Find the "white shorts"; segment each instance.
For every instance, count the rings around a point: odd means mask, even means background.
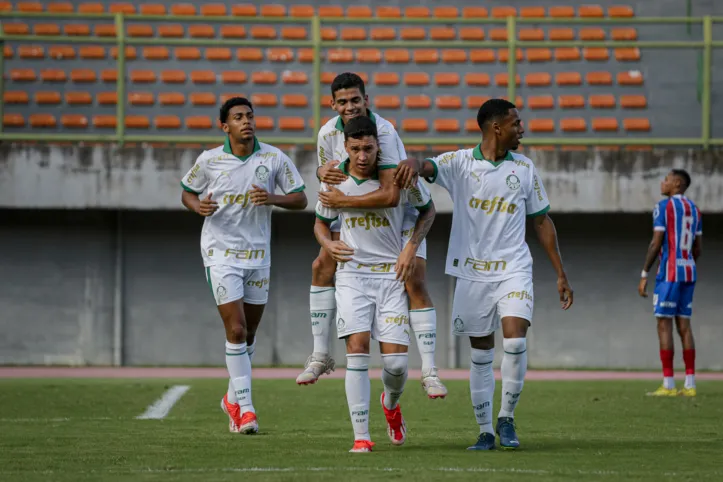
[[[394,279],[365,277],[344,277],[336,279],[336,292],[337,314],[336,322],[338,338],[343,338],[355,333],[370,332],[373,339],[382,342],[408,346],[410,341],[410,330],[407,295],[405,291],[404,284]]]
[[[504,317],[517,317],[525,319],[531,322],[534,308],[534,299],[532,279],[527,276],[520,276],[502,281],[494,282],[476,282],[458,278],[454,295],[452,315],[454,334],[476,337],[483,337],[493,333],[500,327],[500,320]]]
[[[267,303],[270,278],[270,268],[252,269],[246,269],[225,265],[206,266],[207,281],[217,304],[221,305],[241,299],[246,303],[262,305]]]

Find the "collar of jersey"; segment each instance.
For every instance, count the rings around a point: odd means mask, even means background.
[[[372,177],[365,179],[359,179],[355,177],[348,172],[348,167],[351,160],[347,159],[340,164],[339,169],[346,175],[350,177],[354,180],[357,185],[360,185],[365,182],[369,180],[378,180],[378,176],[376,172],[372,174]]]
[[[503,160],[499,161],[492,161],[485,159],[482,153],[481,148],[481,144],[478,144],[473,150],[473,157],[477,160],[490,162],[494,167],[498,167],[502,162],[506,161],[510,161],[514,160],[510,151],[507,152]]]
[[[338,130],[343,132],[344,128],[344,124],[341,116],[338,116],[338,117],[335,128]],[[373,112],[369,109],[368,110],[367,108],[368,116],[372,121],[376,123],[376,119]]]
[[[230,144],[229,137],[227,136],[224,142],[223,150],[224,152],[233,156],[242,162],[246,161],[257,152],[260,150],[260,145],[257,138],[254,136],[254,145],[252,151],[249,155],[242,157],[235,156],[232,151]]]

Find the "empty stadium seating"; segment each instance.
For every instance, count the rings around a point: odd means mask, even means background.
[[[405,1],[401,7],[374,3],[367,6],[216,2],[97,2],[0,2],[0,11],[76,13],[174,14],[182,17],[159,21],[127,19],[124,33],[132,39],[239,39],[292,41],[312,39],[310,23],[302,21],[315,14],[341,21],[322,25],[323,40],[434,40],[443,43],[437,48],[322,47],[322,116],[331,115],[328,87],[337,73],[355,70],[368,82],[371,107],[394,122],[404,135],[477,133],[473,119],[480,104],[489,98],[506,96],[509,79],[507,74],[508,48],[445,48],[443,42],[462,40],[507,40],[508,33],[503,24],[484,24],[487,18],[574,18],[633,17],[632,7],[584,4],[574,7],[516,1],[507,6],[419,6]],[[258,129],[270,133],[312,134],[313,50],[309,47],[275,45],[246,47],[224,46],[130,45],[125,48],[127,99],[118,99],[115,91],[118,74],[114,61],[119,53],[112,44],[65,44],[8,40],[4,48],[6,85],[3,125],[8,132],[29,127],[45,131],[76,130],[104,133],[118,125],[114,115],[118,100],[126,103],[126,127],[130,131],[216,132],[215,114],[220,101],[234,94],[249,97],[258,108]],[[537,48],[522,46],[515,51],[517,100],[529,131],[545,135],[644,132],[652,128],[646,112],[650,105],[640,51],[635,48],[568,47]],[[12,35],[117,36],[113,19],[19,17],[3,20],[4,33]],[[517,27],[519,41],[638,40],[639,32],[634,26],[582,24],[568,25],[523,23]],[[243,23],[243,16],[299,17],[298,23],[273,24]],[[399,23],[343,24],[344,18],[399,18]],[[189,16],[231,17],[225,22],[183,22]],[[438,18],[438,24],[407,24],[408,18]],[[478,18],[479,24],[454,24],[454,18]]]

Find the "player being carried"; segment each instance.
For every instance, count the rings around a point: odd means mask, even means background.
[[[363,81],[357,74],[344,73],[337,76],[331,85],[332,107],[339,115],[333,118],[320,129],[318,136],[318,159],[320,166],[317,172],[319,179],[329,185],[336,185],[347,180],[347,175],[337,168],[340,160],[346,159],[343,132],[344,127],[351,119],[361,116],[369,117],[377,128],[380,149],[378,163],[379,189],[360,196],[345,196],[340,190],[333,188],[319,194],[323,206],[336,209],[345,208],[370,209],[395,207],[399,202],[399,186],[409,188],[413,180],[413,173],[406,158],[405,148],[391,123],[370,111]],[[307,360],[305,369],[297,378],[297,384],[314,384],[321,374],[330,373],[334,368],[334,362],[329,353],[329,338],[331,321],[335,316],[334,275],[337,266],[331,256],[322,248],[312,267],[312,284],[310,292],[310,311],[314,346],[312,355]],[[406,287],[410,302],[410,324],[416,338],[422,361],[422,386],[429,398],[444,398],[448,392],[438,376],[434,361],[436,344],[436,312],[426,288],[426,241],[423,241],[417,252],[413,274],[407,282]],[[410,237],[418,215],[416,209],[408,203],[404,203],[405,215],[402,230],[406,241]],[[337,240],[340,227],[337,222],[331,225],[332,236]]]
[[[316,207],[315,235],[320,244],[338,264],[336,275],[337,337],[345,339],[347,352],[346,393],[355,439],[351,452],[370,452],[373,446],[369,432],[370,382],[368,373],[370,338],[378,340],[383,363],[382,380],[384,387],[381,402],[387,421],[388,436],[394,445],[402,445],[406,438],[406,428],[398,401],[402,394],[407,377],[408,345],[410,340],[408,302],[405,285],[415,271],[417,251],[433,223],[435,210],[427,188],[422,185],[401,192],[401,201],[407,201],[420,211],[410,238],[405,241],[401,235],[405,214],[403,205],[383,209],[327,208],[319,201]],[[349,159],[338,166],[348,177],[337,188],[347,195],[360,196],[379,189],[380,183],[377,176],[378,136],[376,123],[367,116],[359,116],[346,123],[343,134]],[[337,220],[340,226],[340,239],[334,239],[330,226]],[[322,184],[323,191],[329,189],[328,185]]]
[[[477,122],[483,134],[483,141],[474,148],[451,152],[421,162],[420,173],[430,182],[437,183],[450,193],[453,203],[453,218],[446,264],[446,273],[457,278],[453,304],[453,324],[455,335],[470,336],[471,348],[470,390],[475,417],[480,428],[479,438],[470,450],[489,450],[495,447],[492,419],[492,411],[495,382],[492,366],[494,355],[494,332],[502,325],[504,353],[501,366],[502,382],[502,405],[497,419],[496,430],[503,448],[515,449],[519,446],[514,424],[514,411],[521,393],[527,366],[526,334],[532,319],[533,309],[532,257],[525,241],[526,218],[532,218],[535,231],[557,274],[557,288],[562,309],[567,310],[573,303],[573,295],[561,261],[554,224],[547,214],[550,207],[544,188],[530,158],[511,152],[518,148],[524,131],[515,105],[502,99],[493,99],[484,103],[478,111]]]
[[[658,256],[659,264],[653,301],[660,347],[660,357],[663,368],[663,385],[647,395],[656,396],[696,396],[695,375],[695,350],[693,334],[691,328],[692,303],[697,273],[696,263],[702,252],[702,218],[698,207],[684,194],[691,182],[690,174],[680,169],[673,169],[661,183],[661,194],[667,197],[655,205],[653,217],[654,234],[648,249],[638,289],[640,296],[647,297],[647,286],[648,272]],[[683,346],[683,356],[686,373],[684,388],[679,392],[675,389],[673,362],[674,357],[673,328],[673,317]]]
[[[224,103],[220,110],[220,123],[227,137],[223,146],[203,152],[181,182],[183,188],[182,201],[185,207],[205,217],[201,237],[201,250],[208,284],[215,300],[226,331],[225,357],[230,379],[227,392],[221,402],[221,408],[229,415],[229,431],[248,434],[258,432],[257,417],[252,403],[251,380],[251,361],[254,352],[256,332],[268,298],[270,263],[270,241],[272,205],[295,210],[304,209],[307,204],[303,181],[291,160],[277,148],[260,142],[255,138],[255,123],[253,106],[247,99],[235,97]],[[281,195],[273,194],[277,186],[287,194]]]

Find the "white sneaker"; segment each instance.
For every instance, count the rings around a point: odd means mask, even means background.
[[[300,385],[305,385],[314,384],[322,374],[329,374],[335,370],[335,360],[328,355],[320,355],[312,354],[307,360],[305,364],[305,369],[296,379],[296,383]]]
[[[448,392],[445,386],[441,381],[437,374],[437,368],[433,368],[428,370],[423,371],[422,374],[421,384],[427,395],[430,399],[445,398]]]

